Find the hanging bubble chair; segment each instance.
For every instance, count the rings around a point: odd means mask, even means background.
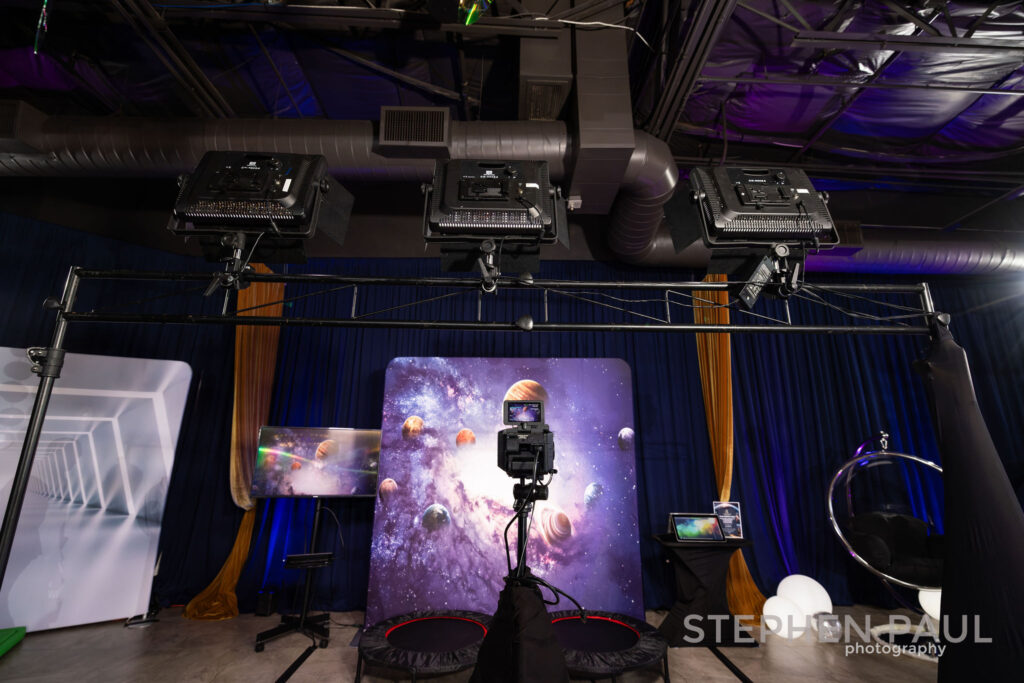
[[[924,591],[938,590],[941,585],[943,558],[941,466],[920,457],[888,450],[888,434],[880,432],[878,436],[861,444],[854,457],[843,465],[832,478],[828,491],[828,511],[831,524],[840,541],[857,562],[886,583]]]

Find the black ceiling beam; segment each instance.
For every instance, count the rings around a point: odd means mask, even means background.
[[[299,5],[251,7],[240,5],[228,8],[198,9],[191,5],[184,8],[163,8],[168,19],[186,18],[223,21],[280,23],[307,29],[333,30],[352,28],[370,28],[384,30],[433,30],[479,37],[500,36],[555,37],[567,27],[555,21],[538,21],[531,19],[483,17],[470,26],[460,23],[440,24],[427,13],[387,9],[375,9],[337,6]]]
[[[780,0],[781,3],[805,30],[813,30],[812,26],[803,16],[789,0]]]
[[[471,104],[480,105],[479,99],[473,97],[465,96],[458,92],[424,81],[384,66],[347,50],[324,45],[324,49],[343,58],[375,72],[429,93],[458,102],[464,99]]]
[[[772,14],[756,8],[740,0],[737,2],[737,6],[780,26],[796,34],[800,33],[800,28],[781,19]],[[807,27],[809,31],[811,27]]]
[[[969,54],[998,54],[1003,56],[1024,57],[1024,45],[1020,41],[977,39],[963,37],[931,36],[905,36],[897,35],[817,31],[800,31],[793,39],[790,45],[800,47],[822,47],[829,48],[894,50],[908,52],[927,52]]]
[[[732,15],[738,0],[696,0],[691,7],[691,19],[687,24],[681,48],[674,57],[672,69],[646,128],[649,132],[663,140],[668,140],[674,132],[687,101],[708,58],[722,28]]]
[[[940,82],[932,83],[913,83],[890,81],[855,81],[823,76],[775,76],[769,77],[747,76],[724,77],[703,75],[697,78],[697,82],[750,84],[799,87],[818,86],[842,88],[844,87],[870,89],[891,89],[896,90],[915,89],[972,93],[982,95],[1024,96],[1024,91],[970,86]]]
[[[997,7],[1002,4],[1001,0],[996,0],[986,8],[985,12],[972,22],[965,33],[964,38],[971,38],[975,32],[988,18]]]
[[[233,118],[235,114],[230,105],[193,59],[165,22],[147,0],[112,0],[113,6],[154,52],[171,74],[199,105],[201,113],[218,118]]]
[[[941,36],[941,32],[938,29],[931,25],[909,10],[893,0],[880,0],[884,5],[888,7],[900,16],[913,23],[920,29],[935,36]]]
[[[949,232],[954,230],[961,226],[965,220],[980,213],[994,205],[1005,201],[1014,200],[1024,195],[1024,185],[1020,185],[984,203],[961,215],[948,223],[943,227],[943,231]]]
[[[279,83],[287,95],[296,113],[299,118],[305,118],[300,107],[294,97],[289,86],[283,77],[276,63],[263,42],[255,28],[250,24],[248,27],[252,35],[256,41],[264,57],[272,69]],[[276,110],[271,114],[276,117]]]

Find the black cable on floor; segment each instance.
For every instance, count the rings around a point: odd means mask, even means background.
[[[715,646],[712,645],[707,647],[734,675],[737,679],[743,683],[753,683],[753,681],[749,678],[723,653]]]

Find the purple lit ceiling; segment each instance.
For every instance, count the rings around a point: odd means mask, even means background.
[[[548,63],[540,36],[600,29],[589,21],[627,26],[629,78],[635,126],[669,142],[680,169],[711,163],[795,165],[806,169],[818,187],[831,191],[833,214],[870,227],[1024,231],[1024,2],[904,0],[497,0],[477,25],[439,24],[423,0],[313,0],[295,1],[135,0],[48,2],[47,31],[36,36],[42,0],[4,0],[0,28],[0,99],[22,100],[49,115],[164,117],[377,119],[381,105],[447,106],[455,119],[518,120],[525,78],[519,64],[531,56],[534,77],[571,73],[571,64]],[[395,197],[390,193],[367,213],[394,213]],[[558,115],[572,130],[578,122],[570,100]],[[406,204],[419,211],[414,187]]]
[[[727,128],[730,141],[791,148],[794,158],[811,152],[853,159],[931,164],[997,160],[1024,152],[1024,96],[980,92],[996,90],[1024,92],[1024,6],[1019,2],[860,2],[791,0],[792,13],[778,0],[752,0],[737,5],[711,50],[698,82],[682,111],[673,140],[679,148],[691,146],[679,138],[724,139]],[[867,37],[897,36],[911,39],[896,46],[903,50],[883,49]],[[974,52],[962,51],[967,43],[982,44]],[[915,23],[904,16],[894,5],[919,18]],[[751,9],[758,9],[776,20],[759,15]],[[818,44],[804,45],[808,35]]]

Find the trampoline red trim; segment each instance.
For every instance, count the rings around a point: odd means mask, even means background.
[[[632,631],[639,639],[640,635],[638,630],[624,622],[613,618],[595,615],[587,615],[586,619],[600,620],[614,623],[624,627]],[[582,618],[576,614],[572,616],[568,616],[562,617],[552,620],[552,624],[561,621],[573,619],[579,620]]]
[[[486,637],[487,629],[481,622],[473,619],[462,617],[438,615],[430,616],[421,617],[404,621],[389,628],[384,635],[385,640],[395,630],[401,627],[415,622],[440,619],[459,620],[472,623],[480,627],[483,631]]]

